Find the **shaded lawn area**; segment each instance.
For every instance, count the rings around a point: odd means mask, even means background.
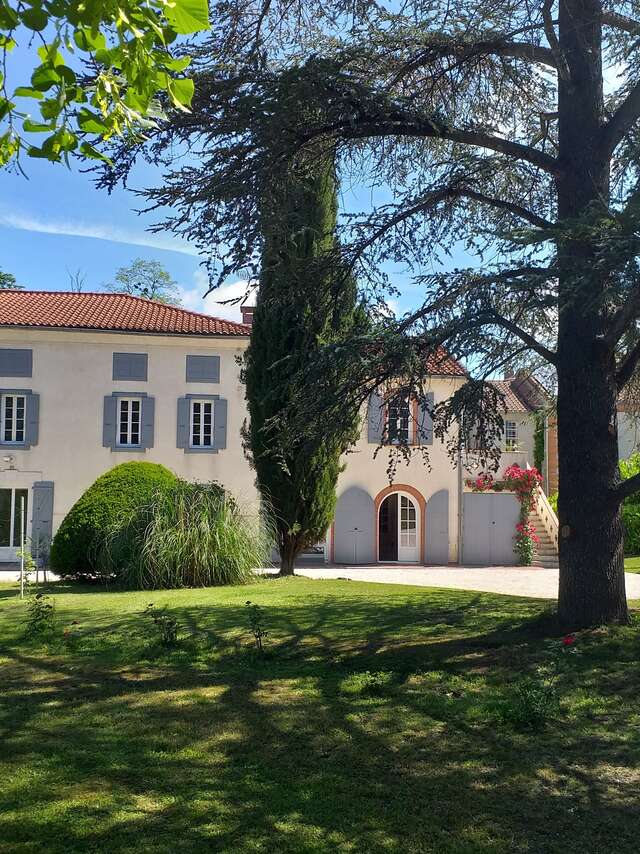
[[[542,637],[548,603],[478,593],[298,578],[284,581],[264,580],[245,588],[119,594],[56,585],[57,633],[47,644],[24,640],[24,606],[9,585],[0,587],[0,726],[0,852],[286,852],[429,852],[463,854],[638,852],[640,845],[640,708],[640,626],[582,634],[561,683],[561,708],[543,732],[520,731],[502,721],[495,710],[523,674],[532,673],[559,644]],[[161,649],[141,611],[149,601],[167,607],[183,626],[181,643],[173,652]],[[252,651],[245,604],[248,598],[264,608],[269,654],[259,659]]]
[[[640,573],[640,557],[636,556],[632,557],[625,558],[625,572],[632,573]]]

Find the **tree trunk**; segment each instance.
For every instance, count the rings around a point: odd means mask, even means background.
[[[558,242],[559,285],[557,369],[558,378],[559,544],[560,576],[558,608],[560,621],[567,630],[628,620],[624,578],[623,537],[619,502],[612,495],[619,481],[617,429],[617,391],[614,348],[603,340],[607,321],[604,295],[608,276],[596,263],[596,248],[584,228],[585,238],[571,237]],[[608,205],[610,160],[601,150],[600,133],[604,118],[601,53],[601,3],[596,0],[561,0],[559,8],[559,43],[570,74],[559,78],[559,158],[562,170],[557,178],[559,220],[576,234],[575,221],[599,215]]]
[[[280,556],[281,560],[279,576],[294,576],[294,566],[295,560],[300,551],[300,546],[298,542],[298,538],[294,535],[286,534],[282,536],[280,547]]]

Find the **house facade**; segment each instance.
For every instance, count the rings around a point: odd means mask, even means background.
[[[13,291],[0,291],[0,561],[14,561],[23,523],[34,550],[45,549],[70,507],[98,476],[119,463],[136,459],[160,463],[190,481],[218,481],[244,505],[259,506],[253,473],[243,453],[241,430],[247,414],[238,358],[249,343],[250,308],[242,325],[127,295]],[[429,409],[467,381],[464,369],[442,351],[430,365],[429,392],[421,408],[413,400],[389,404],[374,395],[363,417],[363,428],[357,445],[345,456],[345,468],[339,477],[336,516],[322,548],[325,559],[347,564],[390,563],[513,563],[513,533],[519,507],[513,495],[478,495],[464,485],[471,470],[453,466],[443,442],[434,438]],[[500,389],[506,401],[503,465],[533,463],[533,399],[512,377]],[[417,454],[398,465],[392,484],[388,478],[388,452],[379,446],[383,435],[429,449],[429,465]]]

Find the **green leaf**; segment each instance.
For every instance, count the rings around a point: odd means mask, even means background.
[[[53,129],[51,125],[43,123],[36,122],[29,118],[27,118],[23,123],[23,130],[26,132],[36,133],[45,132],[49,132]]]
[[[42,92],[30,87],[21,86],[16,88],[14,95],[16,97],[27,97],[39,99],[42,99],[44,96]]]
[[[38,32],[43,30],[46,28],[49,19],[47,13],[41,8],[33,7],[25,9],[21,13],[21,18],[23,23],[27,28]]]
[[[67,85],[74,85],[76,81],[76,76],[73,70],[69,67],[63,64],[56,64],[55,70],[57,72]]]
[[[207,0],[174,0],[173,7],[167,7],[165,14],[168,21],[178,34],[189,34],[210,28],[209,19],[208,4]]]
[[[58,117],[62,110],[62,105],[58,99],[55,98],[51,99],[44,99],[40,105],[40,111],[44,120],[53,120]]]
[[[39,91],[47,91],[55,85],[60,84],[60,76],[55,70],[46,66],[42,65],[37,67],[33,73],[31,79],[32,86]]]
[[[78,124],[81,130],[90,133],[104,134],[108,131],[108,127],[99,115],[83,107],[78,114]]]
[[[7,99],[0,96],[0,120],[4,119],[6,115],[8,115],[15,106],[15,104]]]
[[[39,47],[37,52],[43,63],[51,63],[56,66],[65,64],[64,56],[57,50],[59,40],[51,44]]]
[[[4,30],[13,30],[19,23],[19,18],[16,11],[5,3],[1,1],[0,6],[0,27]]]
[[[182,79],[169,79],[167,87],[173,103],[177,108],[187,112],[191,102],[194,92],[194,85],[193,80],[186,78]]]
[[[179,73],[185,70],[191,63],[191,57],[183,57],[181,58],[171,58],[163,64],[165,69],[178,73]]]
[[[93,32],[88,28],[83,29],[79,29],[74,32],[74,40],[76,44],[81,50],[88,51],[106,50],[106,40],[104,34],[100,32]]]
[[[85,156],[92,159],[97,159],[112,165],[112,160],[100,152],[89,143],[87,142],[83,142],[80,147],[81,153]]]

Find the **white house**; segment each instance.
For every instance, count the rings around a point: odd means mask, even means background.
[[[243,503],[257,502],[254,475],[243,453],[240,431],[247,414],[237,358],[249,343],[251,309],[243,325],[128,295],[0,290],[0,561],[13,561],[20,538],[20,506],[26,503],[27,535],[35,542],[47,543],[76,499],[100,474],[121,462],[142,459],[163,464],[185,479],[219,481]],[[323,548],[327,559],[340,563],[513,563],[513,533],[519,507],[513,495],[475,494],[465,487],[466,472],[453,466],[443,444],[434,438],[427,406],[447,397],[467,379],[463,367],[444,352],[432,359],[428,405],[419,411],[414,401],[385,406],[383,400],[372,398],[357,445],[345,458],[346,467],[339,479],[336,517]],[[514,377],[501,383],[506,405],[504,464],[516,461],[523,465],[533,462],[532,392]],[[394,483],[389,483],[385,449],[376,454],[385,420],[391,436],[402,434],[410,443],[429,445],[430,467],[425,466],[419,455],[399,466]]]

